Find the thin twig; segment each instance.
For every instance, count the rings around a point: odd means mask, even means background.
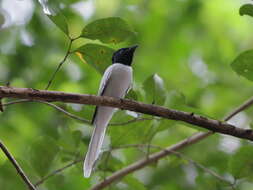
[[[69,112],[68,112],[62,108],[52,103],[46,102],[47,101],[35,100],[17,100],[19,101],[15,101],[4,103],[3,106],[7,106],[19,103],[34,102],[36,102],[48,105],[48,106],[52,107],[68,116],[73,119],[80,121],[84,123],[90,124],[90,121],[75,115]]]
[[[240,112],[249,108],[253,103],[253,97],[251,98],[246,101],[241,105],[237,108],[224,118],[224,121],[227,121],[233,117]]]
[[[68,116],[73,119],[80,121],[87,124],[91,124],[91,121],[88,120],[80,117],[71,113],[56,105],[55,104],[44,101],[38,100],[16,100],[18,101],[13,101],[2,104],[2,106],[7,106],[15,104],[22,103],[36,102],[48,105],[48,106],[52,107]],[[108,125],[113,126],[119,126],[126,125],[137,122],[142,121],[151,120],[155,118],[146,118],[138,117],[124,122],[115,123],[111,123]],[[158,121],[158,119],[160,120],[162,118],[156,118]]]
[[[72,44],[75,39],[70,39],[69,45],[67,49],[66,53],[63,59],[58,65],[58,66],[51,77],[45,89],[46,90],[48,90],[54,79],[57,73],[60,69],[62,65],[63,65],[70,53],[71,48]]]
[[[22,169],[19,165],[17,161],[15,159],[11,154],[7,148],[1,141],[0,139],[0,147],[6,156],[15,168],[17,172],[22,178],[23,180],[26,184],[30,190],[36,190],[36,189],[32,183],[30,181]]]
[[[49,178],[57,174],[62,172],[64,170],[75,165],[76,164],[84,160],[82,159],[84,158],[79,158],[81,159],[78,159],[66,165],[65,166],[54,171],[48,175],[44,177],[37,182],[35,184],[36,188],[37,187],[43,183]]]
[[[91,190],[99,190],[104,188],[108,186],[114,182],[129,174],[134,172],[146,166],[163,158],[173,153],[171,152],[173,151],[177,151],[196,143],[206,138],[214,133],[214,132],[210,131],[208,132],[200,132],[193,135],[173,145],[166,148],[164,149],[167,151],[160,151],[156,153],[151,154],[148,158],[149,159],[142,159],[137,161],[118,171],[114,173],[113,174],[91,188]],[[252,97],[244,103],[233,111],[227,116],[224,119],[226,122],[240,112],[247,109],[248,108],[253,104],[253,97]]]

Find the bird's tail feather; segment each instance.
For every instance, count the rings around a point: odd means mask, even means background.
[[[93,131],[93,132],[89,146],[88,151],[85,158],[83,172],[84,170],[84,177],[88,178],[91,174],[93,166],[98,157],[102,147],[103,141],[105,135],[106,129],[106,125],[96,125],[95,123],[95,128]]]

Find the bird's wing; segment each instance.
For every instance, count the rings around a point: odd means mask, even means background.
[[[104,138],[106,129],[106,125],[104,124],[95,124],[99,108],[100,109],[104,109],[106,108],[96,106],[92,121],[92,123],[95,127],[92,135],[87,153],[85,158],[84,165],[84,175],[85,177],[89,177],[91,173],[93,166],[100,152],[101,146],[102,148],[102,143]],[[109,67],[105,72],[101,81],[99,89],[98,95],[103,95],[110,82],[112,67]]]
[[[92,122],[94,124],[94,128],[87,153],[85,158],[84,165],[84,176],[89,177],[91,173],[94,164],[98,157],[101,150],[103,141],[108,123],[112,117],[114,112],[115,108],[104,106],[98,106],[95,111]],[[122,66],[119,68],[115,65],[110,67],[106,70],[104,75],[101,81],[99,91],[99,95],[107,95],[111,96],[115,95],[115,97],[122,97],[126,93],[127,89],[130,85],[129,85],[131,78],[132,70],[127,67]],[[128,72],[126,76],[118,78],[121,74],[115,76],[115,72]]]
[[[105,72],[101,81],[100,86],[98,91],[98,95],[101,96],[103,96],[106,88],[108,85],[109,84],[111,75],[112,67],[109,67]],[[94,124],[95,119],[97,114],[98,106],[96,106],[93,116],[91,124]]]

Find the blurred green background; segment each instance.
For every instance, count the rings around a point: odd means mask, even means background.
[[[134,32],[126,41],[115,44],[105,44],[97,40],[81,38],[74,41],[71,51],[75,51],[80,46],[89,43],[95,43],[105,45],[115,50],[122,47],[139,44],[134,60],[134,89],[129,97],[148,103],[153,103],[176,109],[203,114],[212,118],[221,119],[236,107],[253,95],[252,81],[236,75],[229,64],[242,52],[253,47],[253,18],[239,15],[239,9],[246,1],[216,0],[209,1],[201,0],[122,0],[94,1],[64,0],[59,2],[49,1],[50,6],[60,7],[68,22],[71,38],[79,36],[84,26],[98,19],[109,17],[120,17],[129,24]],[[92,130],[92,126],[70,118],[51,107],[40,103],[28,103],[16,104],[6,107],[4,112],[0,114],[0,137],[20,163],[31,180],[35,183],[55,170],[85,155]],[[42,6],[38,1],[26,0],[0,0],[0,86],[9,82],[11,86],[44,89],[57,66],[65,55],[69,42],[67,37],[43,12]],[[184,159],[171,156],[130,175],[107,188],[112,189],[196,190],[233,189],[229,185]],[[184,150],[183,154],[198,163],[214,171],[229,181],[237,181],[235,189],[246,190],[253,190],[253,146],[244,140],[216,134]],[[119,124],[115,126],[110,126],[105,141],[105,150],[118,146],[132,144],[152,144],[164,147],[174,144],[201,129],[184,123],[158,119],[123,111],[118,111],[111,122]],[[104,152],[91,178],[83,179],[81,162],[51,177],[38,187],[39,190],[70,189],[87,189],[100,181],[105,177],[152,152],[157,150],[144,148],[126,148]],[[73,53],[67,59],[49,89],[68,92],[91,94],[97,93],[101,75],[94,67],[81,61],[77,55]],[[23,182],[5,156],[0,153],[0,190],[27,189]],[[95,107],[56,103],[71,113],[90,120]],[[230,121],[239,127],[251,127],[253,108],[242,112]],[[137,116],[152,119],[135,122],[125,125],[119,123],[133,119]],[[118,30],[113,26],[110,30]]]

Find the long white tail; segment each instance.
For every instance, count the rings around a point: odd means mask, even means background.
[[[104,136],[105,136],[106,126],[100,126],[96,125],[94,130],[92,136],[89,146],[88,151],[85,158],[84,165],[84,177],[89,178],[91,174],[93,166],[98,157],[102,147]]]

